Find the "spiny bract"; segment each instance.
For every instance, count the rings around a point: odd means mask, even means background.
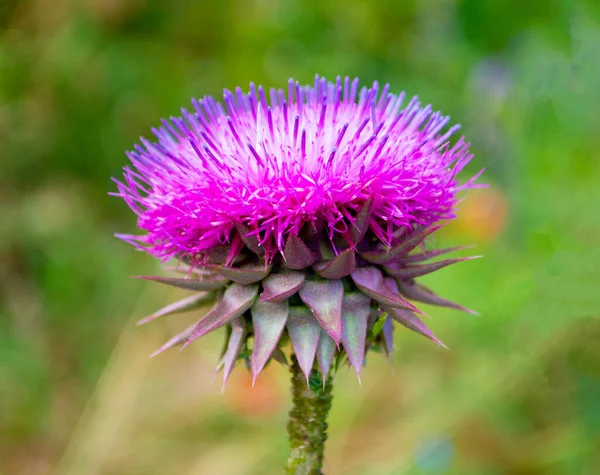
[[[359,376],[366,350],[372,347],[391,354],[394,321],[441,344],[417,315],[421,313],[410,300],[467,310],[438,296],[413,279],[469,257],[422,263],[457,248],[424,252],[422,244],[442,220],[453,219],[458,190],[475,187],[476,176],[461,185],[456,177],[472,157],[462,137],[452,147],[448,141],[457,126],[444,130],[450,119],[413,99],[402,109],[404,95],[389,94],[389,86],[358,89],[358,81],[338,78],[334,84],[317,76],[313,87],[290,80],[287,91],[271,89],[269,102],[262,87],[250,86],[250,93],[224,91],[225,108],[211,97],[193,101],[194,112],[182,109],[183,118],[172,117],[154,132],[158,142],[143,141],[128,155],[135,168],[124,167],[124,182],[118,182],[118,193],[138,216],[138,227],[146,232],[143,236],[117,235],[164,261],[174,258],[182,262],[176,270],[186,272],[184,277],[142,277],[147,279],[196,292],[193,296],[165,307],[140,322],[183,311],[214,301],[213,308],[193,325],[166,343],[156,353],[179,344],[186,345],[220,326],[228,326],[226,350],[218,367],[224,368],[225,380],[240,357],[249,360],[254,379],[271,358],[286,361],[281,348],[288,339],[306,377],[316,367],[324,377],[346,357]]]

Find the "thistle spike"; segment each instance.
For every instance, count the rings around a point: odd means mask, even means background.
[[[471,256],[469,257],[463,257],[444,260],[422,265],[416,265],[401,267],[393,264],[383,267],[385,272],[393,277],[403,280],[411,279],[425,275],[441,269],[450,265],[460,262],[476,259],[483,256]]]
[[[209,332],[224,325],[230,321],[240,316],[254,304],[258,291],[258,285],[256,284],[246,286],[236,283],[232,283],[225,291],[222,298],[218,301],[214,308],[200,320],[185,343],[182,348],[183,349],[193,341],[199,338]]]
[[[393,342],[393,336],[394,328],[392,318],[393,317],[387,316],[382,331],[383,338],[384,342],[384,348],[386,351],[391,364],[392,361],[392,356],[394,343]]]
[[[377,267],[363,267],[355,270],[351,275],[352,279],[358,288],[366,295],[376,301],[380,304],[413,311],[421,313],[417,308],[404,299],[397,293],[393,292],[389,287],[385,285],[382,272]]]
[[[194,276],[191,278],[198,278],[203,279],[205,278],[210,279],[212,276],[211,272],[207,269],[203,268],[193,267],[188,264],[184,263],[183,261],[179,261],[176,265],[172,266],[167,266],[163,268],[164,271],[173,273],[182,274],[189,276]]]
[[[310,310],[306,307],[301,307],[291,306],[289,309],[289,317],[286,325],[298,363],[304,374],[308,383],[309,376],[312,369],[320,337],[321,327]]]
[[[242,223],[236,223],[235,226],[242,240],[248,249],[255,254],[261,256],[265,253],[265,248],[259,244],[259,238],[257,233],[251,234],[252,230],[246,225]]]
[[[277,302],[284,301],[299,291],[304,283],[306,277],[305,273],[296,271],[290,271],[282,273],[271,274],[264,280],[262,281],[263,291],[260,296],[260,301]]]
[[[344,235],[350,244],[350,245],[354,247],[361,242],[369,228],[369,225],[373,209],[373,199],[369,198],[363,205],[360,211],[356,217],[355,221],[349,231]]]
[[[431,331],[413,312],[407,310],[384,306],[381,307],[393,318],[405,327],[418,333],[430,339],[442,347],[447,348]]]
[[[272,265],[266,266],[263,264],[247,264],[238,267],[220,266],[216,267],[216,269],[220,274],[234,282],[245,285],[253,284],[262,280],[269,275]]]
[[[135,324],[142,325],[159,318],[170,315],[185,312],[198,307],[205,303],[211,302],[216,295],[212,292],[203,291],[199,293],[172,303],[140,320]]]
[[[322,329],[317,350],[317,358],[319,369],[323,378],[323,383],[325,383],[336,352],[336,345],[333,339]]]
[[[289,306],[287,301],[279,302],[259,302],[254,303],[251,311],[254,333],[254,346],[251,359],[251,364],[253,380],[253,384],[277,345],[285,327],[288,318]]]
[[[170,339],[164,344],[159,348],[149,355],[149,358],[152,358],[165,351],[179,344],[184,342],[189,336],[192,332],[197,324],[198,323],[194,323],[194,324],[190,326],[181,332]]]
[[[366,334],[370,310],[371,299],[365,295],[360,293],[350,293],[344,295],[342,312],[342,338],[343,344],[351,364],[354,368],[360,381],[360,372],[363,364],[364,358]]]
[[[329,279],[340,279],[349,275],[354,270],[356,266],[354,249],[349,248],[330,260],[317,263],[313,267],[317,274],[321,277]]]
[[[342,302],[344,294],[343,283],[339,280],[327,280],[323,281],[306,281],[299,292],[300,297],[304,303],[308,306],[323,328],[333,339],[338,347],[342,334]]]
[[[223,373],[222,393],[224,391],[229,376],[238,358],[238,356],[245,340],[246,328],[246,324],[243,318],[236,318],[231,323],[231,327],[232,327],[226,351],[221,360],[218,366],[224,365],[223,366],[224,375]]]
[[[283,257],[287,268],[294,270],[300,270],[310,266],[316,261],[316,257],[314,254],[299,237],[294,234],[290,234],[287,240],[283,253]]]
[[[208,261],[214,264],[227,265],[238,264],[246,258],[243,254],[239,253],[232,258],[232,246],[222,245],[224,246],[217,246],[211,249],[208,253]]]
[[[463,246],[457,246],[448,248],[440,249],[436,249],[430,250],[420,253],[413,254],[406,256],[402,259],[402,262],[408,264],[430,260],[431,259],[446,254],[468,249],[473,248],[473,245],[467,245]]]
[[[442,226],[435,226],[427,229],[420,230],[414,234],[410,235],[395,246],[386,251],[386,252],[372,251],[361,253],[361,257],[369,262],[380,265],[405,256],[420,244],[430,235]]]
[[[473,314],[474,315],[479,315],[476,311],[469,309],[451,301],[443,298],[435,294],[431,290],[424,286],[415,282],[398,281],[399,291],[409,299],[432,305],[451,308]]]
[[[226,278],[221,276],[213,276],[209,279],[203,279],[203,280],[188,278],[178,278],[158,276],[133,276],[132,278],[147,280],[164,284],[185,290],[196,291],[208,291],[217,290],[225,286],[230,281]]]

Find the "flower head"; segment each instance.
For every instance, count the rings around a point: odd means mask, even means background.
[[[230,324],[229,348],[223,361],[227,375],[249,338],[253,339],[252,366],[255,377],[269,359],[280,354],[280,336],[287,331],[298,360],[308,375],[316,354],[320,371],[327,375],[335,355],[346,356],[359,373],[367,346],[379,345],[391,351],[392,319],[438,342],[416,315],[420,313],[407,299],[457,307],[415,283],[414,278],[460,260],[456,259],[421,265],[414,264],[446,251],[408,255],[434,230],[437,222],[453,218],[457,191],[474,186],[475,177],[461,185],[456,177],[472,157],[463,137],[451,145],[449,139],[459,126],[447,128],[449,118],[412,99],[404,106],[404,94],[390,94],[388,85],[380,89],[377,83],[359,90],[358,81],[338,78],[334,84],[316,76],[314,86],[302,86],[290,79],[287,90],[270,89],[269,94],[251,84],[249,93],[224,91],[224,106],[209,97],[193,102],[194,112],[182,109],[183,118],[172,117],[154,132],[156,142],[145,140],[128,154],[134,168],[126,167],[117,192],[138,215],[138,227],[146,233],[141,236],[119,235],[162,260],[176,258],[188,264],[186,279],[151,277],[159,281],[202,292],[162,311],[159,315],[183,310],[213,297],[217,303],[207,316],[167,345],[191,341],[222,325]]]
[[[183,118],[172,117],[154,132],[157,142],[144,140],[128,154],[136,170],[125,168],[125,181],[118,184],[120,194],[138,215],[138,226],[147,233],[141,237],[128,236],[157,257],[167,259],[183,254],[200,257],[215,247],[234,240],[236,225],[244,225],[255,233],[269,260],[282,251],[286,237],[291,234],[298,235],[305,224],[324,224],[330,238],[347,232],[354,224],[353,217],[367,200],[371,200],[370,228],[384,244],[389,245],[393,234],[400,227],[429,226],[443,219],[452,218],[457,191],[471,184],[459,185],[455,176],[471,158],[467,145],[462,138],[450,147],[448,139],[458,126],[443,130],[450,119],[426,106],[422,107],[414,97],[403,109],[404,96],[388,93],[389,85],[380,90],[377,83],[359,90],[357,80],[339,79],[333,84],[317,77],[314,86],[302,86],[290,79],[287,91],[271,89],[269,101],[263,88],[250,85],[250,93],[224,91],[225,108],[211,97],[193,101],[194,112],[182,109]]]

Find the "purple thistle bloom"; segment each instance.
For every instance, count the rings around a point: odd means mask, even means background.
[[[338,78],[334,84],[316,76],[313,87],[289,81],[287,91],[271,89],[267,100],[265,89],[250,84],[250,93],[224,91],[224,107],[210,97],[193,101],[194,112],[182,109],[182,118],[173,117],[153,132],[157,142],[142,139],[128,155],[135,168],[124,168],[124,182],[117,182],[120,195],[138,216],[138,227],[146,232],[143,236],[119,235],[123,239],[165,261],[175,257],[187,264],[186,278],[146,277],[152,280],[199,292],[148,317],[143,322],[171,313],[185,311],[213,298],[216,302],[210,313],[159,350],[191,341],[221,326],[230,325],[227,350],[221,363],[226,378],[251,337],[254,342],[250,364],[255,378],[270,358],[285,359],[279,344],[285,332],[291,341],[296,358],[307,377],[315,364],[323,376],[329,372],[335,357],[345,356],[359,374],[367,348],[378,347],[388,355],[392,347],[393,320],[441,344],[416,314],[421,313],[409,300],[466,310],[417,284],[413,279],[464,259],[452,259],[426,264],[417,263],[456,249],[409,254],[437,229],[434,224],[453,218],[459,190],[476,187],[477,175],[462,185],[456,178],[472,157],[463,137],[451,145],[449,139],[459,126],[446,127],[450,119],[412,99],[403,107],[404,94],[389,94],[389,84],[380,89],[378,83],[359,89],[357,80]]]
[[[457,190],[472,187],[473,180],[461,186],[455,178],[472,157],[462,137],[451,147],[448,140],[459,126],[443,130],[450,118],[421,106],[415,97],[402,109],[404,94],[390,95],[388,84],[381,90],[376,82],[369,88],[358,88],[358,79],[330,82],[316,76],[314,87],[302,86],[290,79],[287,91],[271,89],[269,102],[263,88],[251,85],[249,94],[224,90],[225,108],[210,97],[193,101],[193,114],[182,108],[183,119],[174,117],[153,131],[158,141],[154,143],[142,138],[143,147],[138,145],[128,155],[136,170],[125,168],[124,183],[118,183],[119,194],[138,215],[138,227],[148,233],[143,236],[122,236],[155,256],[166,260],[184,254],[201,260],[208,251],[225,243],[235,243],[236,225],[246,225],[257,237],[269,263],[283,247],[288,234],[298,235],[305,223],[323,223],[331,240],[353,228],[355,215],[367,200],[373,200],[369,227],[385,245],[390,245],[395,231],[420,225],[427,227],[441,220],[453,218]]]

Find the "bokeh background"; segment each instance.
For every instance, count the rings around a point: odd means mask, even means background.
[[[289,403],[286,371],[270,366],[253,390],[243,368],[234,373],[223,396],[213,374],[222,334],[210,335],[180,354],[175,350],[150,361],[146,355],[186,322],[187,315],[137,329],[135,320],[173,299],[173,293],[126,276],[157,273],[157,263],[112,236],[114,232],[134,232],[134,216],[121,201],[107,195],[126,160],[124,152],[163,117],[177,113],[190,99],[252,82],[281,86],[292,76],[307,84],[317,72],[333,80],[338,74],[391,83],[393,90],[416,94],[462,124],[476,155],[468,174],[486,166],[485,180],[492,186],[470,194],[460,207],[460,218],[435,238],[436,246],[472,243],[485,258],[444,270],[424,280],[442,294],[480,311],[480,318],[431,307],[432,327],[451,349],[445,351],[410,333],[397,331],[393,370],[379,355],[371,356],[360,387],[351,371],[337,375],[326,463],[327,474],[598,475],[600,466],[600,3],[595,0],[328,0],[170,0],[1,0],[0,15],[0,475],[277,474],[286,463],[287,449],[284,430]]]

